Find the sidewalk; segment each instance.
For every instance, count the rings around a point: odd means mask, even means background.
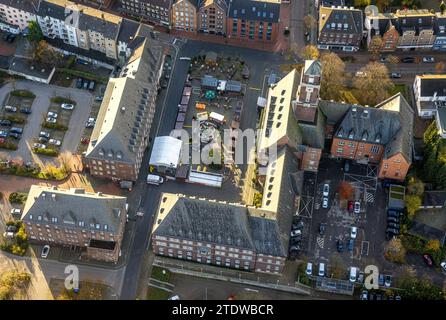
[[[307,295],[311,295],[311,289],[290,280],[285,277],[265,274],[255,273],[217,267],[215,266],[199,264],[191,262],[163,257],[156,256],[154,259],[153,265],[163,267],[168,269],[172,272],[198,277],[231,282],[244,284],[266,288]]]

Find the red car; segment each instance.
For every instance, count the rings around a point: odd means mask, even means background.
[[[353,212],[354,206],[353,201],[348,201],[348,210],[349,212]]]
[[[0,138],[0,144],[6,143],[4,142],[6,141],[5,138]]]
[[[427,266],[428,265],[430,267],[434,266],[433,265],[432,257],[428,254],[424,254],[423,257],[423,259]]]
[[[81,139],[81,143],[84,144],[88,144],[90,140],[88,139],[90,138],[84,137]]]

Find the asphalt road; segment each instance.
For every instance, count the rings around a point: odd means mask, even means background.
[[[283,57],[277,54],[243,48],[237,48],[197,41],[187,41],[187,43],[176,40],[179,52],[175,59],[176,63],[172,68],[171,80],[167,89],[162,91],[158,98],[157,107],[153,128],[150,135],[153,141],[154,137],[169,134],[174,127],[177,113],[177,106],[182,94],[182,90],[187,76],[189,61],[179,60],[182,56],[192,57],[198,54],[204,54],[209,51],[213,51],[219,54],[231,54],[240,56],[250,66],[251,78],[248,87],[253,88],[248,90],[247,98],[250,103],[245,105],[242,116],[241,128],[254,127],[256,120],[256,106],[254,102],[260,92],[263,82],[265,73],[278,68],[282,61]],[[145,154],[139,177],[129,198],[130,208],[130,216],[134,215],[137,210],[141,210],[145,213],[143,217],[136,220],[133,241],[130,249],[120,299],[135,299],[137,291],[141,268],[146,267],[142,265],[143,260],[149,246],[150,233],[153,221],[153,216],[158,205],[161,192],[184,193],[221,200],[233,200],[240,195],[234,193],[234,189],[229,185],[223,185],[223,189],[216,189],[169,182],[160,187],[149,186],[144,182],[148,173],[150,151],[150,147]],[[173,39],[161,34],[162,39],[172,43]]]

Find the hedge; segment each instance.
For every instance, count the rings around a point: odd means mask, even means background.
[[[24,98],[30,98],[34,99],[36,97],[32,92],[25,90],[13,90],[15,91],[11,91],[10,94],[12,96]]]
[[[108,78],[103,77],[99,77],[94,74],[77,70],[70,69],[64,68],[60,68],[59,71],[62,72],[67,75],[72,76],[80,77],[84,78],[88,80],[92,80],[103,83],[107,83],[108,82]]]
[[[51,149],[34,148],[33,151],[36,154],[41,154],[46,156],[50,156],[54,157],[59,155],[59,152],[57,150]]]
[[[51,102],[59,104],[65,103],[70,104],[76,105],[76,102],[70,99],[63,97],[56,97],[51,99]]]
[[[6,115],[2,117],[2,119],[7,120],[20,124],[24,124],[26,121],[25,119],[16,115]]]
[[[13,144],[15,143],[7,142],[3,142],[5,143],[0,143],[0,148],[6,149],[9,150],[16,150],[18,149],[17,145]]]
[[[49,129],[52,129],[66,131],[68,130],[68,127],[64,125],[56,123],[50,123],[46,121],[43,122],[42,127]]]

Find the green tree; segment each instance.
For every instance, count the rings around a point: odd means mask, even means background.
[[[39,41],[43,40],[43,34],[39,25],[36,21],[30,21],[28,27],[29,32],[28,35],[28,39],[32,42],[38,43]]]
[[[317,22],[315,18],[311,15],[308,15],[304,17],[304,23],[307,29],[308,30],[312,30],[316,28],[317,26]]]
[[[425,187],[423,182],[421,180],[414,176],[412,176],[408,179],[407,188],[407,193],[411,195],[415,195],[422,196],[424,192]]]
[[[35,61],[39,63],[41,63],[53,65],[60,65],[60,64],[62,60],[62,55],[58,52],[51,48],[46,41],[42,40],[41,40],[34,46],[33,59]]]
[[[355,95],[362,104],[367,105],[373,106],[382,101],[386,99],[390,96],[389,89],[393,87],[393,84],[389,77],[389,71],[386,66],[380,63],[376,62],[372,62],[363,67],[360,71],[365,75],[361,77],[355,77],[354,81],[354,85],[357,90],[357,94]]]
[[[441,14],[444,14],[446,7],[446,3],[445,5],[444,1],[441,1],[440,5],[439,6],[439,7]]]
[[[379,53],[381,49],[382,45],[382,40],[381,36],[377,35],[373,37],[372,38],[370,42],[368,50],[372,53],[372,55],[376,57]]]
[[[401,264],[405,262],[406,250],[402,244],[401,240],[397,238],[392,238],[394,239],[390,240],[386,247],[385,253],[384,255],[386,259],[392,262],[399,263]]]
[[[354,3],[355,7],[365,7],[371,4],[371,0],[355,0]]]
[[[344,85],[345,81],[345,64],[339,57],[335,52],[329,52],[331,53],[326,53],[321,56],[322,71],[321,88],[321,97],[326,100],[338,100],[342,89]]]
[[[417,195],[406,195],[405,198],[405,204],[409,217],[411,218],[416,214],[414,213],[418,210],[422,203],[421,197]]]
[[[412,278],[403,280],[400,286],[401,289],[404,290],[402,295],[405,299],[412,300],[444,300],[445,298],[442,289],[432,284],[432,281],[426,278],[418,279],[420,278]]]

